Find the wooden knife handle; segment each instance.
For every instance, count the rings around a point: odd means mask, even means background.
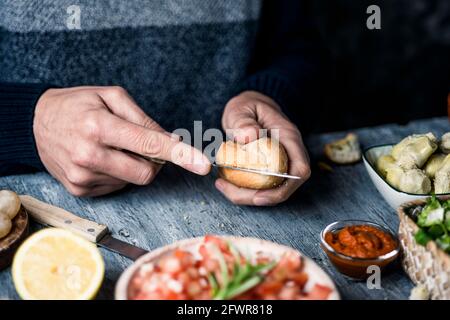
[[[108,233],[108,227],[82,218],[71,213],[63,209],[46,203],[27,195],[20,195],[20,199],[22,204],[30,215],[37,221],[44,224],[69,230],[77,234],[90,241],[95,243],[101,239],[104,235]]]

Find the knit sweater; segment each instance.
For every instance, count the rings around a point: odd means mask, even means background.
[[[228,1],[206,0],[123,0],[43,0],[39,1],[13,0],[0,0],[0,161],[4,174],[22,172],[22,165],[44,169],[36,150],[32,128],[35,105],[41,94],[49,87],[69,87],[85,85],[119,85],[126,89],[147,114],[169,131],[182,127],[192,129],[193,120],[202,120],[204,129],[219,126],[223,107],[232,96],[244,90],[256,90],[271,97],[287,110],[292,107],[303,83],[307,82],[314,68],[308,45],[303,36],[305,21],[301,18],[302,10],[300,1],[286,1],[238,0]],[[79,11],[79,27],[73,27],[73,6]]]

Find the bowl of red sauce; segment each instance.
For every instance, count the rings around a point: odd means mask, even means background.
[[[336,269],[346,276],[357,279],[365,279],[374,273],[373,265],[379,267],[381,271],[398,257],[400,250],[400,246],[398,238],[387,228],[379,224],[367,221],[359,220],[344,220],[329,224],[321,233],[321,246]]]

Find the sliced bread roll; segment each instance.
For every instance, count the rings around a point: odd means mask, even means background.
[[[216,163],[220,165],[250,169],[254,169],[276,173],[287,173],[288,169],[288,158],[284,147],[276,140],[265,137],[246,144],[241,144],[231,141],[223,142],[216,154]],[[285,179],[278,177],[246,172],[242,171],[224,168],[219,168],[220,175],[226,180],[240,187],[254,189],[269,189],[279,186]]]
[[[358,138],[355,134],[351,133],[344,138],[325,145],[325,154],[329,159],[335,163],[340,164],[349,164],[357,162],[361,159],[361,152],[359,143]]]

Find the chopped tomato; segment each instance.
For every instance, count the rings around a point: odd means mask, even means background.
[[[228,243],[222,239],[216,236],[212,235],[206,235],[205,238],[205,243],[212,243],[216,245],[219,249],[220,251],[225,252],[229,252]]]
[[[208,276],[213,274],[219,286],[223,285],[221,261],[224,260],[229,274],[229,278],[233,277],[236,263],[244,264],[249,263],[243,255],[238,253],[239,256],[233,255],[227,242],[219,237],[208,235],[198,249],[199,259],[192,253],[184,250],[178,249],[163,257],[156,263],[144,264],[131,279],[129,287],[129,295],[131,299],[160,299],[167,300],[188,299],[213,299],[212,291]],[[332,290],[325,286],[316,284],[308,293],[303,290],[308,281],[308,276],[304,271],[301,255],[295,254],[286,254],[280,258],[276,266],[266,273],[260,274],[263,278],[259,284],[240,295],[234,299],[326,299]],[[267,264],[273,260],[257,252],[255,259],[258,264]]]
[[[315,284],[311,291],[307,293],[303,299],[312,300],[322,300],[327,299],[332,290],[329,287],[318,284]]]

